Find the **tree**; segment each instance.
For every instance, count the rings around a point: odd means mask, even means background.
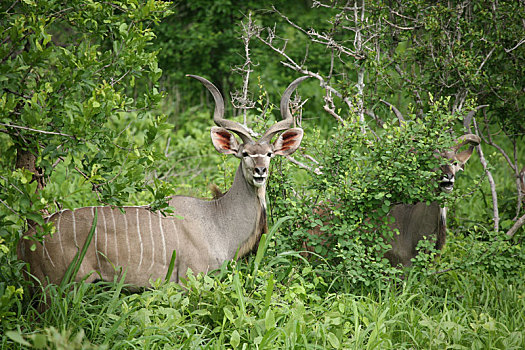
[[[156,86],[162,72],[157,65],[157,52],[150,48],[155,37],[152,28],[162,18],[170,13],[170,4],[162,1],[137,2],[130,0],[104,2],[86,1],[70,1],[66,3],[44,0],[27,0],[20,2],[3,2],[1,6],[0,63],[0,147],[2,156],[0,160],[0,237],[11,248],[27,225],[43,225],[42,235],[48,232],[42,217],[61,208],[68,208],[97,203],[117,205],[127,202],[132,195],[150,189],[152,193],[144,198],[162,200],[166,192],[156,190],[165,187],[159,182],[149,186],[146,177],[154,160],[162,156],[152,148],[152,142],[165,127],[164,116],[154,116],[150,111],[163,97]],[[6,255],[3,249],[0,257],[5,261]]]
[[[319,226],[324,220],[311,210],[312,202],[343,199],[346,207],[331,206],[336,228],[330,232],[330,239],[351,249],[346,252],[323,250],[322,241],[317,242],[318,251],[325,258],[330,254],[346,258],[350,263],[343,269],[358,279],[364,275],[364,270],[355,270],[365,259],[359,250],[363,242],[348,243],[363,217],[362,208],[381,210],[376,200],[390,194],[385,203],[409,203],[419,199],[430,200],[428,189],[420,180],[429,178],[423,172],[432,148],[443,149],[450,140],[438,140],[443,134],[456,135],[468,132],[477,133],[485,143],[485,147],[477,146],[478,154],[489,182],[492,201],[492,219],[483,212],[483,217],[474,220],[490,223],[493,232],[514,225],[508,236],[524,223],[519,178],[521,146],[523,138],[523,60],[525,47],[521,31],[524,8],[523,3],[507,1],[466,1],[435,4],[423,1],[394,2],[390,1],[349,0],[345,1],[313,1],[313,8],[319,20],[306,26],[299,24],[295,15],[275,6],[272,11],[289,25],[285,29],[275,26],[261,27],[258,32],[258,39],[279,57],[283,66],[299,74],[306,74],[317,80],[324,93],[323,110],[344,129],[340,138],[348,138],[348,142],[315,142],[311,149],[323,168],[323,173],[300,190],[283,182],[276,199],[284,213],[291,208],[298,208],[300,222],[306,216]],[[484,152],[489,144],[502,154],[514,177],[516,205],[509,211],[508,199],[503,210],[498,204],[497,183],[501,187],[510,180],[503,176],[497,179]],[[403,129],[410,134],[405,140],[397,140],[397,125],[426,123],[429,130]],[[399,161],[407,152],[417,154],[419,167],[405,168],[411,161]],[[371,163],[386,165],[377,176],[383,178],[376,181]],[[359,125],[364,136],[362,140],[352,134],[357,130],[348,127],[349,123]],[[364,174],[353,174],[354,161],[359,158],[360,169],[367,169]],[[292,227],[297,245],[304,227]],[[472,181],[472,190],[483,196],[479,182]],[[410,146],[417,139],[432,147],[426,150],[419,145]],[[403,189],[420,188],[418,193],[398,192]],[[364,198],[354,198],[361,185]],[[384,154],[375,154],[366,148],[382,150]],[[390,180],[390,185],[382,189],[380,184]],[[481,112],[483,122],[477,122]]]
[[[382,1],[350,0],[339,2],[315,1],[313,5],[323,20],[310,27],[303,27],[295,23],[294,19],[278,9],[273,8],[293,29],[306,35],[308,49],[304,52],[315,52],[315,47],[325,47],[324,64],[289,53],[287,37],[270,28],[260,29],[259,39],[283,59],[283,65],[302,74],[307,74],[317,79],[325,92],[324,110],[343,125],[346,111],[358,114],[361,121],[366,117],[380,124],[392,117],[403,120],[414,110],[416,118],[420,118],[435,102],[444,98],[449,99],[448,111],[457,115],[459,121],[465,116],[462,129],[479,134],[486,145],[490,145],[503,156],[514,178],[515,210],[500,214],[496,182],[507,182],[505,178],[495,180],[481,146],[477,149],[490,185],[492,204],[493,230],[498,232],[503,215],[504,228],[523,222],[522,202],[524,194],[520,192],[519,172],[522,166],[520,159],[523,141],[524,72],[525,42],[522,35],[525,10],[524,2],[506,1],[467,1],[432,4],[419,1],[400,2]],[[314,71],[313,66],[325,68]],[[323,60],[321,56],[314,57]]]

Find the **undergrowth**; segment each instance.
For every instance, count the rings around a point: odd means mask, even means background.
[[[340,348],[347,349],[471,349],[522,349],[525,345],[525,288],[522,270],[515,271],[513,278],[501,274],[462,269],[425,273],[418,267],[406,271],[404,280],[394,283],[372,283],[369,288],[353,287],[349,284],[337,284],[343,289],[335,289],[325,266],[323,273],[296,253],[287,252],[272,256],[263,256],[269,244],[264,239],[258,254],[243,261],[225,263],[221,269],[210,275],[189,275],[183,286],[153,280],[152,288],[139,293],[127,293],[123,278],[112,283],[74,284],[65,287],[65,295],[55,286],[48,287],[52,307],[40,315],[29,300],[20,301],[17,318],[2,319],[1,349],[22,348],[80,349],[138,349],[177,348],[289,349],[293,348],[320,349]]]

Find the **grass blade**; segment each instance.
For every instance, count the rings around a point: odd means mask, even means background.
[[[170,281],[174,268],[174,266],[176,258],[176,250],[173,250],[170,262],[167,273],[166,272],[165,281],[166,283]]]
[[[74,278],[75,278],[77,274],[81,264],[87,252],[87,250],[92,241],[98,220],[98,212],[96,207],[91,228],[89,233],[85,241],[81,250],[76,253],[73,259],[69,265],[62,279],[60,284],[60,288],[63,289],[67,284],[71,283]]]
[[[272,227],[268,234],[262,234],[256,256],[254,262],[253,272],[252,276],[256,277],[259,268],[260,262],[261,262],[268,247],[270,241],[275,233],[283,223],[291,218],[290,216],[286,216],[279,219]]]

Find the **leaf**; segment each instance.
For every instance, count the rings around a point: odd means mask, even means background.
[[[37,334],[32,336],[34,349],[35,348],[38,349],[42,349],[47,347],[47,339],[45,335],[41,334]]]
[[[210,315],[210,312],[207,310],[206,310],[199,309],[194,311],[190,314],[193,315],[203,316]]]
[[[334,333],[330,332],[327,334],[327,338],[331,346],[335,348],[339,348],[340,347],[340,343],[339,340]]]
[[[234,322],[234,318],[233,314],[228,307],[224,307],[223,310],[224,313],[227,319],[232,323]]]
[[[9,332],[6,332],[7,337],[19,344],[30,347],[31,345],[30,343],[25,340],[19,332],[11,331],[7,331]]]
[[[240,342],[240,336],[237,330],[234,330],[232,333],[230,341],[230,345],[231,344],[233,348],[237,348],[239,346]]]
[[[28,219],[29,219],[35,222],[39,225],[43,225],[44,223],[44,221],[41,215],[40,214],[32,213],[27,213],[26,215]]]
[[[274,314],[271,309],[268,309],[265,316],[265,326],[267,330],[268,330],[275,327],[276,323]]]

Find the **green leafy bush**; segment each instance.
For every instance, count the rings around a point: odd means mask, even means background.
[[[277,216],[292,215],[295,221],[289,225],[290,235],[280,236],[279,249],[308,249],[324,259],[332,268],[332,272],[341,277],[340,283],[348,283],[357,287],[395,276],[399,271],[392,268],[382,256],[389,248],[388,242],[392,234],[388,229],[386,216],[393,205],[401,203],[430,202],[438,201],[442,206],[452,197],[438,190],[439,167],[444,160],[436,156],[436,151],[451,147],[454,143],[454,134],[442,131],[451,128],[456,117],[447,114],[436,104],[424,118],[410,121],[401,127],[393,122],[387,123],[374,132],[355,121],[351,121],[333,132],[327,140],[307,140],[306,147],[320,163],[321,175],[310,174],[305,183],[296,183],[289,174],[281,177],[279,173],[270,187],[272,214]],[[314,229],[321,234],[311,234]]]

